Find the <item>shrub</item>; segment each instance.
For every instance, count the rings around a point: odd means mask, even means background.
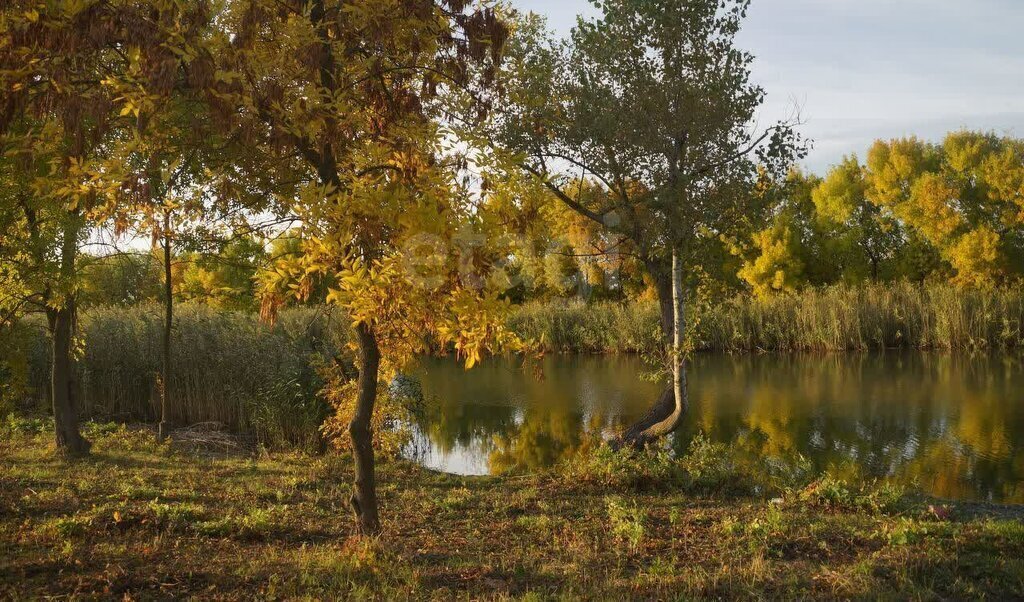
[[[627,502],[619,497],[608,497],[606,502],[612,534],[621,541],[628,544],[632,551],[637,551],[645,535],[645,528],[646,514],[643,509],[639,507],[635,501]]]
[[[908,517],[898,517],[894,523],[888,524],[883,527],[882,533],[887,543],[892,546],[906,546],[917,542],[929,534],[930,529],[929,525]]]
[[[54,422],[52,417],[24,417],[13,413],[6,416],[3,427],[0,431],[4,433],[5,437],[20,436],[34,437],[43,433],[54,432]]]
[[[898,512],[906,506],[906,492],[901,486],[887,482],[855,485],[826,473],[824,476],[802,489],[791,493],[788,497],[795,503],[808,504],[836,511],[856,511],[889,514]]]
[[[680,467],[686,476],[686,488],[704,492],[714,491],[750,492],[752,483],[733,449],[726,444],[713,442],[702,433],[698,433],[693,438],[686,453],[679,460]]]
[[[614,488],[665,488],[681,484],[684,476],[681,466],[672,456],[671,452],[663,448],[639,450],[628,448],[616,451],[605,445],[601,445],[590,451],[583,451],[572,456],[560,466],[560,473],[567,484],[582,484]]]

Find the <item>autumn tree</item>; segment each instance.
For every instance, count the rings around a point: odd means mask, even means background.
[[[142,251],[126,251],[83,256],[81,271],[82,279],[80,291],[82,308],[104,305],[130,306],[158,300],[161,294],[162,269],[160,260],[150,253]]]
[[[941,144],[931,144],[915,138],[876,142],[867,156],[867,195],[872,202],[888,210],[910,230],[933,247],[953,272],[953,282],[965,286],[992,286],[1024,271],[1023,198],[1021,184],[1024,180],[1024,146],[1021,141],[988,134],[963,131],[949,134]]]
[[[856,247],[861,260],[855,263],[866,263],[869,268],[869,276],[872,282],[878,282],[883,275],[882,270],[893,259],[902,239],[901,229],[889,210],[870,201],[867,196],[866,170],[859,163],[856,156],[846,158],[839,164],[830,169],[826,177],[813,191],[813,201],[817,214],[835,229],[830,233],[830,238],[850,240]]]
[[[382,379],[426,347],[428,336],[443,346],[451,345],[471,366],[491,344],[508,338],[501,325],[490,318],[500,303],[479,276],[489,258],[470,249],[457,254],[460,225],[473,221],[472,198],[454,177],[463,161],[445,150],[441,106],[447,90],[472,101],[473,73],[496,60],[508,31],[496,12],[486,6],[469,7],[463,1],[380,0],[238,0],[226,9],[217,73],[225,108],[239,107],[229,118],[241,137],[276,159],[263,170],[283,182],[295,182],[296,195],[278,197],[301,217],[302,254],[282,262],[263,280],[263,315],[271,320],[281,303],[308,295],[320,276],[337,278],[327,301],[345,309],[354,328],[358,350],[358,378],[340,381],[332,396],[346,412],[332,423],[347,419],[355,465],[355,486],[351,502],[361,533],[379,532],[371,422]],[[479,70],[484,81],[494,68]]]
[[[250,236],[240,236],[227,240],[214,252],[191,252],[180,259],[185,264],[175,291],[184,299],[208,304],[219,308],[235,310],[255,310],[259,307],[256,298],[256,279],[258,272],[268,264],[269,258],[262,237]]]
[[[835,263],[826,259],[824,235],[817,222],[810,193],[818,183],[818,179],[794,168],[782,181],[762,180],[757,194],[762,200],[765,217],[751,222],[767,221],[767,225],[752,232],[748,242],[741,237],[733,242],[732,252],[745,259],[736,275],[751,288],[755,296],[764,296],[781,291],[792,291],[809,282],[820,284],[834,282],[836,275]]]
[[[211,14],[206,2],[185,3],[159,0],[149,0],[147,19],[148,37],[145,42],[127,47],[128,67],[108,76],[102,83],[115,94],[122,134],[113,144],[99,177],[108,182],[109,205],[117,234],[131,228],[152,234],[153,245],[160,255],[163,271],[164,324],[162,346],[162,366],[159,381],[161,401],[158,437],[163,440],[169,432],[169,407],[172,403],[172,335],[174,320],[174,292],[172,266],[179,231],[186,231],[181,225],[197,218],[211,219],[215,213],[208,190],[212,175],[224,158],[226,144],[213,135],[205,97],[213,72],[213,61],[209,50]]]
[[[625,433],[625,441],[643,442],[675,429],[686,406],[683,332],[685,328],[684,275],[693,276],[712,248],[742,222],[743,204],[757,176],[756,165],[781,173],[799,149],[789,123],[781,123],[757,132],[751,125],[764,97],[763,89],[749,80],[752,55],[737,48],[734,42],[750,3],[746,0],[679,2],[615,0],[596,4],[604,13],[600,19],[580,20],[566,41],[553,41],[537,17],[524,20],[510,43],[505,100],[493,137],[514,153],[510,158],[573,211],[605,229],[629,240],[657,285],[664,337],[671,350],[675,387],[665,393],[646,418]],[[580,178],[592,179],[604,192],[580,203],[567,187]]]
[[[513,253],[508,270],[513,276],[513,289],[506,293],[514,298],[575,295],[585,298],[604,297],[622,297],[624,292],[623,281],[635,275],[632,247],[627,239],[606,230],[568,207],[545,190],[534,187],[526,187],[511,194],[491,195],[488,199],[488,208],[501,216],[512,241]],[[567,187],[574,198],[582,200],[605,193],[593,181],[581,180]]]
[[[18,308],[27,303],[45,312],[52,343],[51,391],[58,449],[70,456],[87,454],[91,444],[78,431],[74,356],[73,351],[78,296],[80,251],[91,225],[103,220],[104,206],[96,174],[112,135],[113,96],[100,82],[126,65],[121,49],[146,37],[144,15],[134,3],[19,0],[5,3],[0,16],[0,88],[3,92],[0,120],[2,141],[4,224],[2,254],[15,260],[1,283],[6,297]]]

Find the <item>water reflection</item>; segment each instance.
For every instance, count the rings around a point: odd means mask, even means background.
[[[871,477],[890,477],[919,486],[926,492],[943,497],[1024,503],[1024,372],[1020,356],[967,356],[915,353],[885,353],[818,356],[749,356],[699,355],[692,364],[690,393],[692,410],[671,444],[680,452],[697,430],[714,440],[733,443],[753,455],[790,456],[800,453],[818,469],[840,469]],[[620,428],[641,415],[662,386],[639,378],[643,363],[636,357],[552,356],[543,361],[543,379],[523,370],[515,360],[492,360],[469,372],[449,360],[426,360],[420,374],[428,409],[416,426],[418,455],[423,464],[451,472],[473,474],[524,471],[547,467],[581,447],[594,444],[602,430]]]

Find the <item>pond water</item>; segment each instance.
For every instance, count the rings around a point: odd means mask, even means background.
[[[670,443],[679,453],[698,431],[711,440],[739,445],[749,453],[786,458],[801,454],[819,470],[853,471],[863,476],[895,479],[939,497],[1024,504],[1024,358],[1012,355],[960,355],[894,352],[871,354],[733,356],[698,354],[689,367],[691,410]],[[477,474],[530,471],[549,467],[598,434],[614,432],[641,415],[664,386],[641,378],[646,366],[636,356],[547,356],[537,369],[524,369],[519,361],[494,358],[468,372],[451,359],[425,359],[419,373],[426,404],[414,427],[414,440],[406,452],[428,467],[452,473]]]

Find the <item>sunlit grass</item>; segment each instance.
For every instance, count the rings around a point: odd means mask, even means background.
[[[770,493],[752,494],[733,486],[746,477],[723,450],[698,441],[684,458],[600,452],[576,460],[575,473],[554,472],[526,477],[460,477],[429,472],[404,462],[383,463],[379,476],[385,532],[377,539],[355,537],[348,502],[349,458],[286,453],[213,459],[156,442],[151,432],[89,425],[98,452],[92,458],[66,463],[55,453],[48,432],[4,426],[0,442],[0,597],[84,596],[150,598],[480,599],[871,598],[882,592],[894,598],[1003,599],[1024,597],[1024,532],[1019,521],[981,517],[951,508],[946,518],[883,484],[859,484],[828,476],[801,474]],[[638,486],[652,478],[668,478],[658,486]]]

